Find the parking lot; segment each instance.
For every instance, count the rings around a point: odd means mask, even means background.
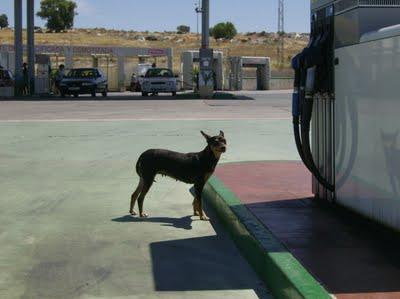
[[[129,93],[110,95],[107,100],[86,98],[60,100],[0,101],[0,209],[0,266],[0,298],[271,298],[269,292],[243,258],[212,212],[207,210],[212,222],[203,222],[192,216],[190,186],[165,178],[158,177],[145,202],[145,210],[151,217],[144,221],[128,216],[130,195],[138,180],[134,167],[137,157],[147,148],[165,148],[185,152],[201,150],[205,145],[200,129],[213,134],[223,130],[228,141],[228,151],[220,162],[298,159],[292,138],[290,112],[290,94],[286,92],[242,92],[237,94],[237,99],[211,100],[175,99],[168,97],[143,98]]]

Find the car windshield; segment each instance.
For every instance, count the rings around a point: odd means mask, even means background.
[[[145,77],[149,78],[154,77],[173,77],[173,74],[171,70],[167,69],[163,69],[151,68],[153,69],[149,69],[146,74]]]
[[[139,76],[145,76],[146,72],[151,68],[151,65],[147,65],[147,64],[145,65],[138,65],[137,72]]]
[[[97,71],[93,69],[72,69],[67,75],[68,78],[95,78],[97,75]]]

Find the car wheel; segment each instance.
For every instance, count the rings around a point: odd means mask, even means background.
[[[75,97],[76,98],[80,97],[79,96],[79,94],[76,93],[72,95]]]
[[[65,98],[66,94],[63,92],[60,93],[60,94],[62,98]]]
[[[142,92],[142,96],[145,97],[149,96],[148,95],[148,93],[146,92]]]
[[[108,97],[107,96],[108,91],[106,87],[105,89],[102,93],[103,98],[104,97]]]
[[[172,92],[172,96],[176,96],[176,92]]]
[[[92,97],[96,97],[96,92],[94,91],[92,91],[91,94]]]

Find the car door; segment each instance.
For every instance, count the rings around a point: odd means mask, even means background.
[[[96,83],[105,84],[106,84],[107,80],[105,76],[101,70],[97,70],[97,75],[98,73],[97,78],[98,82]]]

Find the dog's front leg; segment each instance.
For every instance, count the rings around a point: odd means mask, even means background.
[[[196,196],[193,201],[192,206],[193,204],[193,212],[194,216],[198,216],[200,215],[199,210],[199,205],[198,201],[197,196]]]
[[[195,198],[194,202],[196,203],[194,207],[196,206],[201,220],[208,221],[209,219],[204,212],[202,208],[202,201],[201,199],[202,193],[204,186],[204,182],[200,182],[202,183],[197,183],[194,185],[195,191]]]

